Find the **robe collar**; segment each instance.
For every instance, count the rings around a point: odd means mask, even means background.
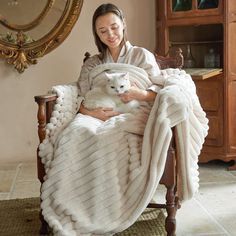
[[[127,42],[123,45],[118,57],[117,62],[118,63],[122,61],[123,57],[127,54],[129,50],[133,47],[129,41],[125,41]],[[106,56],[106,60],[107,62],[114,63],[114,61],[108,49],[107,48]],[[125,52],[126,49],[126,54],[124,54]]]

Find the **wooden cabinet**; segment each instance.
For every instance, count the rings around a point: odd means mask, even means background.
[[[194,80],[199,98],[203,108],[207,114],[209,121],[209,132],[200,156],[200,162],[207,162],[211,160],[218,159],[225,161],[234,161],[231,169],[236,169],[236,73],[236,1],[226,0],[156,0],[156,50],[158,54],[165,55],[169,54],[169,49],[175,47],[180,47],[183,51],[186,63],[185,67],[203,68],[209,66],[207,59],[210,52],[214,52],[215,64],[210,67],[218,67],[222,68],[222,73],[203,80]]]

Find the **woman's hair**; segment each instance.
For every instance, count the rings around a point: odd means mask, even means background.
[[[120,18],[122,22],[124,22],[124,18],[123,13],[118,7],[113,4],[109,3],[105,4],[100,5],[96,10],[95,10],[92,21],[92,28],[96,46],[97,46],[99,52],[101,53],[100,58],[100,59],[104,59],[105,54],[107,47],[100,39],[96,31],[96,22],[97,18],[104,15],[108,13],[112,13],[119,17]],[[123,34],[123,41],[126,42],[127,40],[127,36],[126,27],[124,27]]]

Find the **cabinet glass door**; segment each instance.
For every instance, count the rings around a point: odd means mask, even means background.
[[[219,0],[198,0],[198,9],[202,9],[203,10],[205,9],[218,8]]]
[[[167,15],[168,19],[172,19],[181,18],[185,19],[187,18],[190,20],[195,18],[193,17],[198,17],[202,16],[206,17],[210,16],[215,17],[221,17],[223,12],[223,0],[158,0],[158,3],[161,7],[161,5],[165,5],[167,10]],[[214,17],[213,21],[216,21]],[[195,24],[197,22],[193,20]],[[221,21],[221,18],[218,19]],[[236,0],[232,0],[232,1],[236,1]]]
[[[188,11],[192,9],[192,0],[172,0],[172,11],[176,12],[177,11]]]

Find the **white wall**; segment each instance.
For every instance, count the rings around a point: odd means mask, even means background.
[[[107,1],[95,0],[84,0],[84,4],[79,19],[71,33],[61,46],[39,60],[38,64],[30,67],[22,74],[18,74],[11,66],[6,65],[4,61],[0,59],[0,106],[1,110],[0,119],[0,162],[11,162],[30,161],[36,159],[36,149],[38,144],[37,129],[37,106],[33,98],[34,96],[46,93],[53,85],[62,84],[77,80],[81,67],[84,54],[87,50],[92,53],[96,53],[96,48],[93,41],[91,26],[92,15],[97,6],[103,3],[107,3]],[[143,46],[152,51],[155,49],[155,12],[154,10],[155,0],[149,0],[145,1],[141,0],[110,0],[109,2],[116,4],[124,11],[128,28],[128,38],[133,45]]]

